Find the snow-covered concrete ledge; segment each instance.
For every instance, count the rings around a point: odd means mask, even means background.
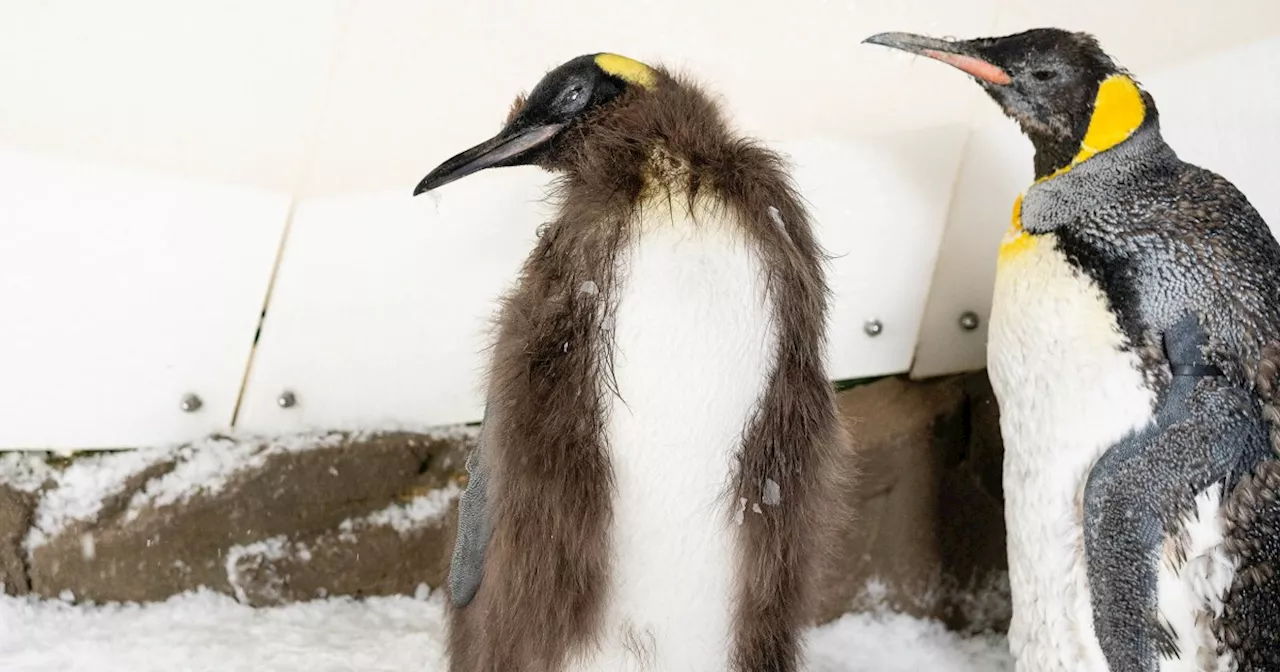
[[[446,575],[454,531],[456,499],[465,485],[465,458],[476,442],[478,427],[311,433],[277,437],[213,437],[190,444],[61,458],[39,453],[0,453],[0,582],[8,595],[75,603],[160,603],[201,590],[252,609],[347,597],[410,596],[437,591]],[[1003,630],[1009,614],[1000,483],[1001,449],[995,404],[983,373],[920,382],[891,377],[839,393],[840,409],[858,444],[860,483],[847,496],[858,517],[847,526],[823,588],[818,622],[829,623],[850,612],[883,609],[931,619],[958,631]]]
[[[0,456],[0,578],[7,593],[57,597],[82,602],[152,602],[201,587],[226,594],[252,605],[303,601],[335,593],[355,596],[413,594],[419,584],[439,585],[445,575],[452,536],[451,507],[465,481],[465,457],[476,437],[475,428],[456,427],[417,432],[317,433],[270,438],[221,436],[182,446],[92,454],[63,464],[42,453],[11,453]]]

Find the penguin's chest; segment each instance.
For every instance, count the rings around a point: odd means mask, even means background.
[[[1087,474],[1098,457],[1118,440],[1152,422],[1154,394],[1146,384],[1136,355],[1124,349],[1125,340],[1100,288],[1061,253],[1053,234],[1029,235],[1016,222],[1001,247],[993,301],[988,348],[989,375],[999,403],[1005,449],[1004,484],[1014,616],[1009,639],[1022,670],[1106,670],[1093,628],[1083,553],[1082,495]]]
[[[616,271],[615,308],[602,321],[612,332],[612,362],[603,366],[608,451],[614,479],[611,582],[599,650],[581,669],[604,670],[723,670],[728,666],[738,558],[736,538],[741,511],[730,495],[743,437],[772,371],[777,344],[761,260],[735,223],[725,220],[724,209],[694,208],[678,202],[645,210],[632,245],[621,252]]]

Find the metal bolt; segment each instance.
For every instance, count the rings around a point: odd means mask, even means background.
[[[873,319],[864,323],[863,330],[868,336],[873,337],[880,335],[883,330],[883,325],[881,321],[877,319]]]
[[[971,311],[966,311],[960,316],[959,321],[960,326],[967,331],[975,330],[979,325],[980,321],[978,315]]]
[[[291,391],[285,390],[277,397],[277,404],[282,408],[291,408],[296,405],[297,401],[295,394]]]
[[[180,406],[181,410],[185,412],[190,413],[197,411],[202,407],[202,400],[196,394],[187,394],[182,398]]]

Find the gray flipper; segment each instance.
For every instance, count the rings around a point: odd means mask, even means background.
[[[468,486],[459,498],[457,534],[448,577],[449,594],[454,607],[460,609],[466,607],[478,592],[483,576],[485,555],[492,530],[488,509],[487,493],[489,476],[488,466],[489,438],[492,434],[489,428],[489,410],[486,406],[484,421],[476,447],[468,457],[466,467],[469,474]]]
[[[1193,314],[1165,333],[1165,347],[1174,375],[1151,427],[1110,447],[1090,471],[1084,494],[1084,535],[1095,630],[1111,670],[1155,672],[1161,659],[1177,657],[1176,636],[1158,614],[1157,575],[1167,539],[1178,532],[1183,518],[1194,511],[1194,497],[1217,482],[1223,485],[1223,501],[1258,455],[1270,449],[1258,404],[1250,393],[1234,386],[1203,359],[1200,347],[1207,339]]]

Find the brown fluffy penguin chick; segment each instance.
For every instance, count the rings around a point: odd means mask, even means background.
[[[418,194],[487,167],[535,164],[558,173],[558,213],[542,232],[515,289],[503,300],[488,382],[486,421],[460,511],[459,538],[451,571],[450,651],[453,671],[511,672],[711,670],[789,672],[798,668],[820,560],[842,514],[838,509],[846,444],[824,367],[827,290],[820,251],[804,208],[779,156],[733,133],[708,95],[669,72],[609,53],[578,57],[551,71],[515,109],[499,135],[445,162],[421,181]]]

